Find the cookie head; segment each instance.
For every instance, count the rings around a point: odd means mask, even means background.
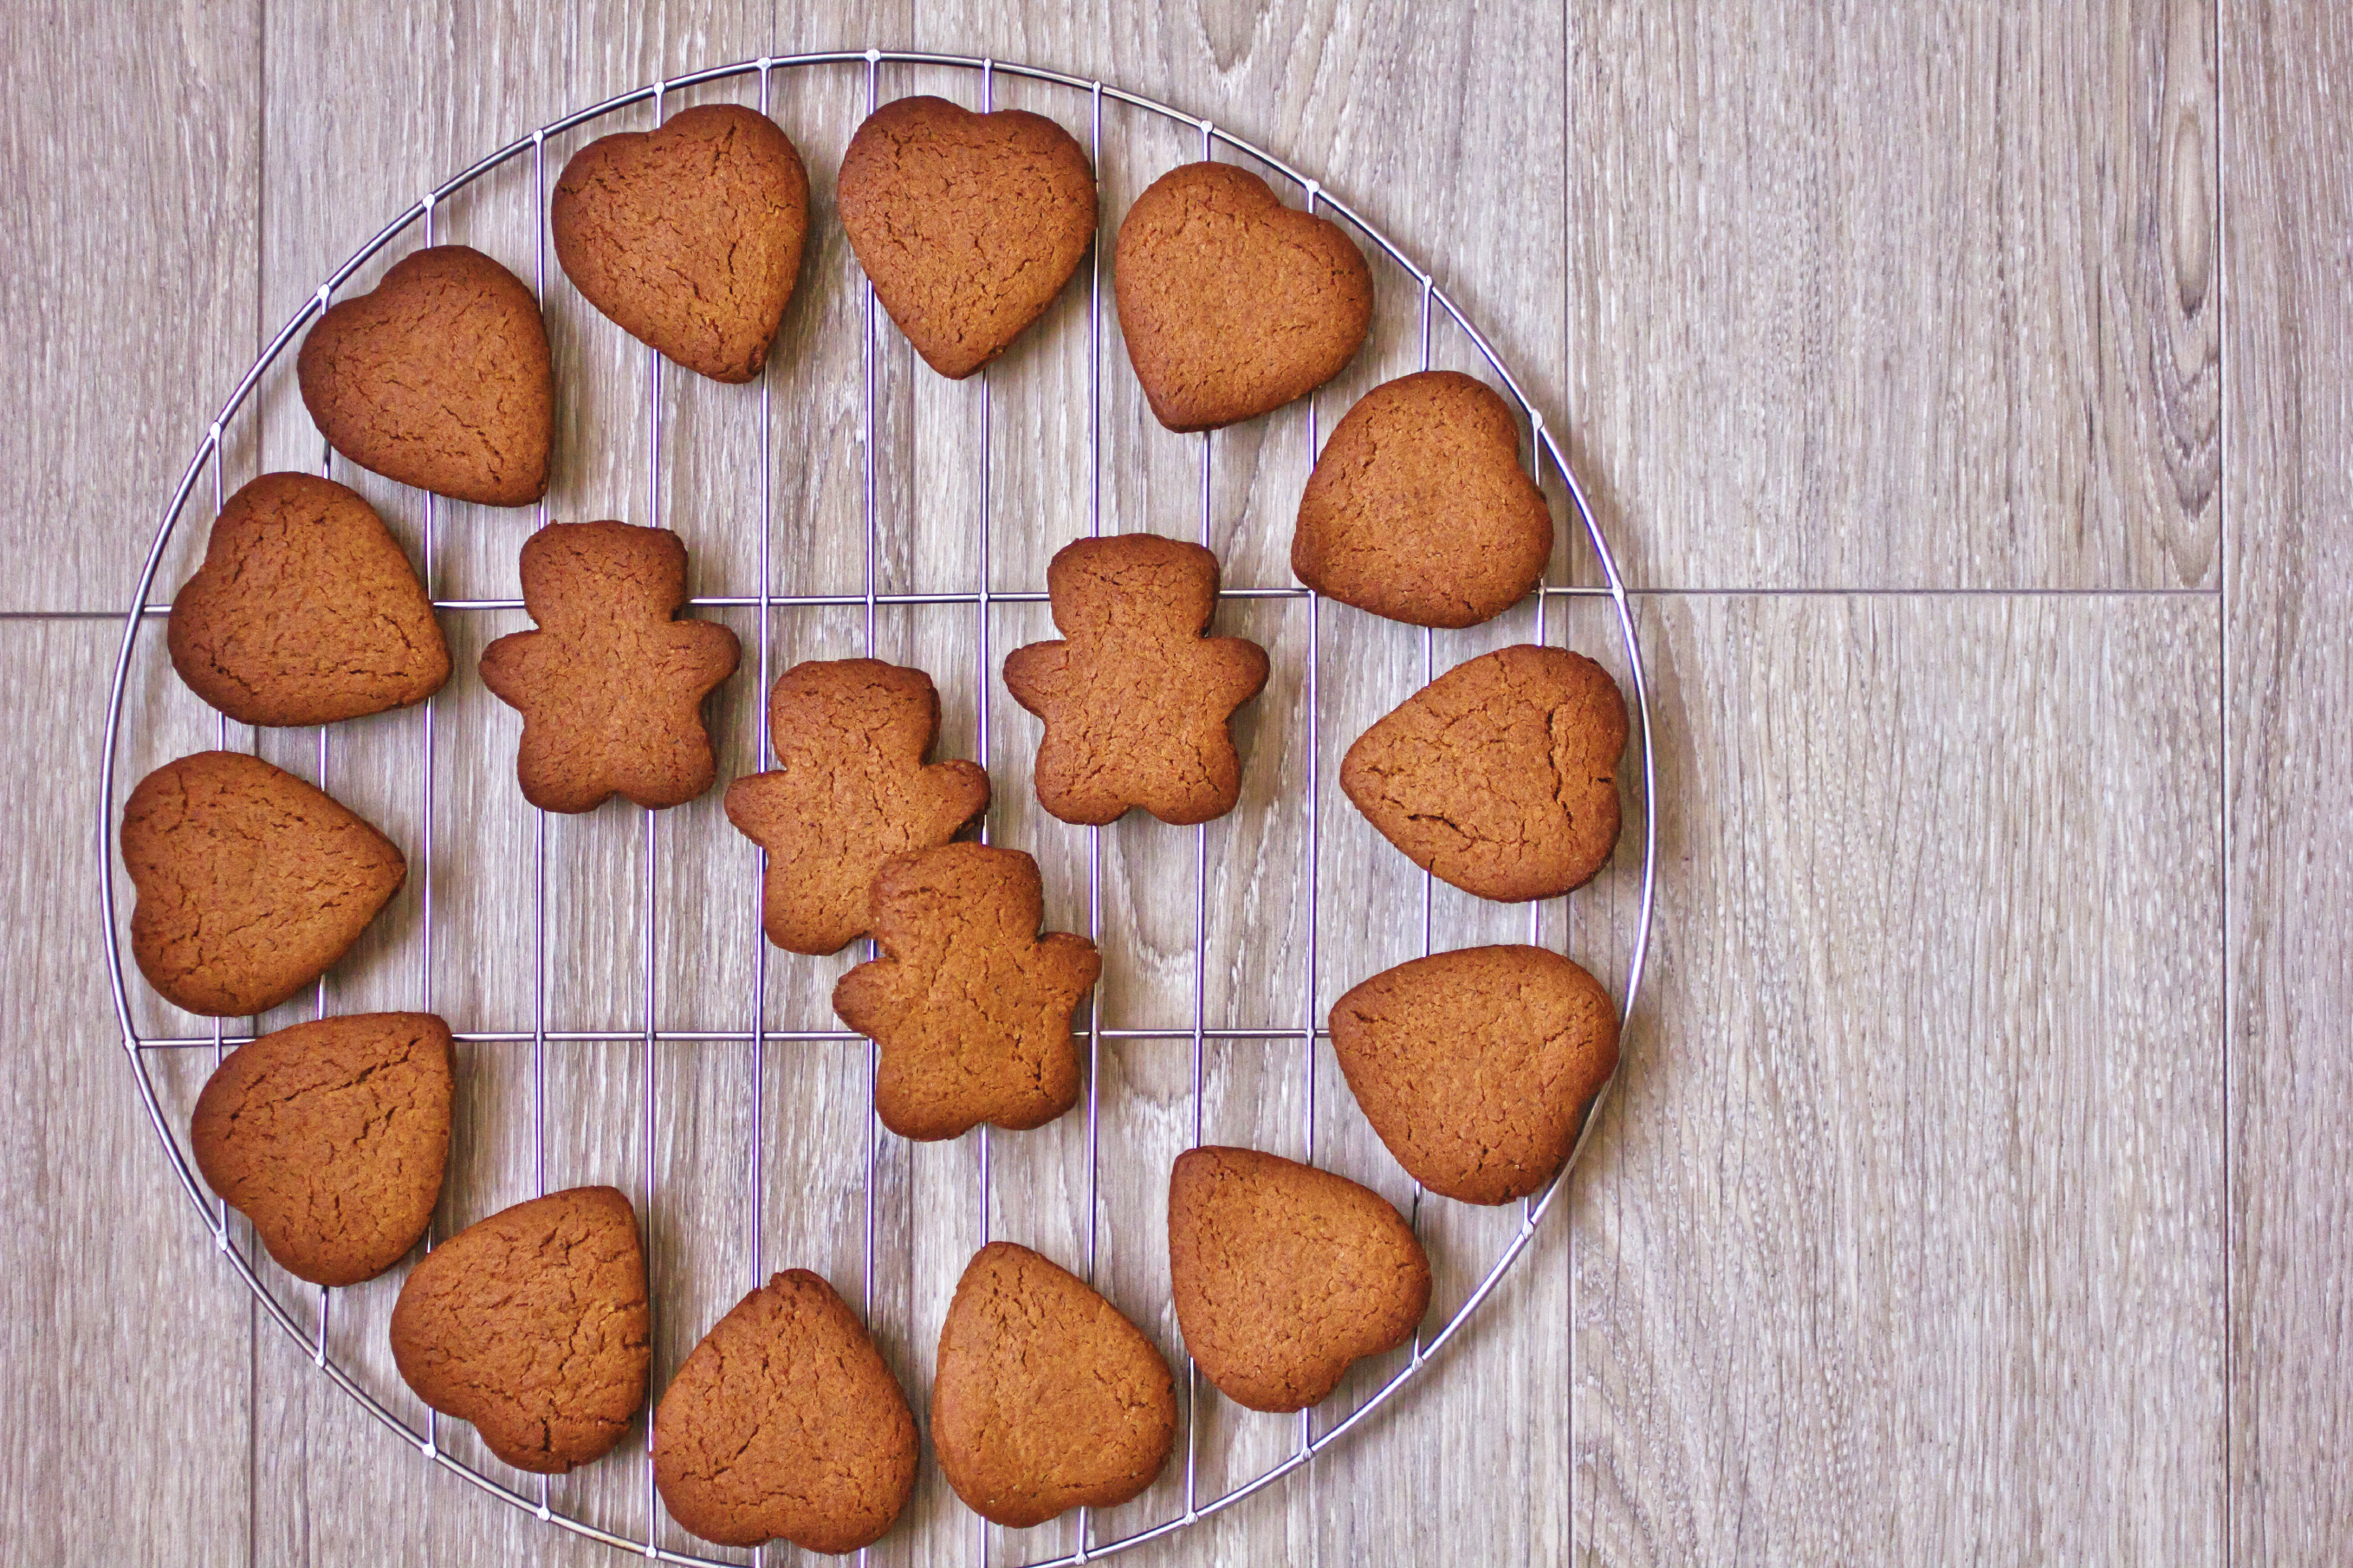
[[[1335,1053],[1360,1108],[1399,1164],[1432,1192],[1469,1204],[1500,1204],[1538,1193],[1567,1160],[1583,1122],[1585,1107],[1614,1071],[1619,1057],[1619,1017],[1611,998],[1593,976],[1564,955],[1531,946],[1505,945],[1442,952],[1401,964],[1357,984],[1335,1004],[1329,1017]]]
[[[943,1473],[961,1499],[987,1519],[1015,1529],[1036,1525],[1075,1507],[1113,1507],[1134,1498],[1153,1483],[1170,1457],[1176,1416],[1173,1376],[1156,1347],[1106,1300],[1074,1276],[1027,1247],[995,1242],[976,1253],[960,1279],[941,1331],[931,1406],[931,1436]]]
[[[814,954],[833,953],[870,928],[869,897],[877,873],[889,858],[944,845],[988,806],[989,778],[977,764],[961,760],[925,763],[939,730],[937,690],[923,671],[871,659],[803,662],[781,676],[770,695],[769,726],[776,769],[733,781],[725,795],[729,821],[769,852],[763,890],[763,922],[770,940],[788,951]]]
[[[886,860],[871,891],[872,931],[885,955],[846,973],[832,994],[834,1010],[851,1027],[874,1039],[880,1052],[875,1106],[883,1124],[902,1137],[924,1142],[954,1137],[984,1121],[1016,1131],[1040,1126],[1069,1110],[1081,1086],[1071,1014],[1100,975],[1101,962],[1092,942],[1062,931],[1041,934],[1042,886],[1035,860],[1020,852],[966,842]]]
[[[1133,366],[1160,424],[1177,432],[1208,429],[1258,416],[1313,391],[1345,367],[1364,341],[1371,319],[1372,283],[1363,255],[1335,222],[1283,206],[1262,179],[1234,165],[1206,162],[1181,166],[1155,181],[1132,205],[1119,230],[1113,275],[1119,322]]]
[[[1270,668],[1263,648],[1243,638],[1206,637],[1217,598],[1219,569],[1215,555],[1200,546],[1147,534],[1077,541],[1058,552],[1049,568],[1049,592],[1060,640],[1024,647],[1008,658],[1003,670],[1008,692],[1045,723],[1034,775],[1038,797],[1049,812],[1066,822],[1103,825],[1140,805],[1166,823],[1191,826],[1229,812],[1239,799],[1241,769],[1229,725],[1233,712],[1262,689]]]
[[[1630,734],[1624,700],[1613,679],[1596,662],[1563,649],[1522,645],[1482,656],[1449,671],[1365,731],[1343,757],[1341,788],[1373,826],[1417,864],[1467,892],[1501,902],[1553,897],[1585,884],[1606,865],[1619,837],[1621,816],[1615,773]]]
[[[682,1526],[705,1540],[730,1546],[754,1546],[780,1537],[809,1551],[844,1554],[870,1544],[889,1531],[911,1494],[919,1450],[915,1425],[905,1396],[857,1316],[823,1279],[808,1271],[792,1269],[747,1295],[696,1345],[662,1399],[655,1420],[654,1476],[664,1504]]]
[[[1424,372],[1385,383],[1362,397],[1342,420],[1323,449],[1302,499],[1291,555],[1295,575],[1320,593],[1388,618],[1428,626],[1461,627],[1485,621],[1520,600],[1539,583],[1554,542],[1551,515],[1541,491],[1518,463],[1518,426],[1508,405],[1483,383],[1455,372]]]
[[[401,851],[374,827],[310,784],[245,753],[210,751],[168,763],[142,779],[125,805],[119,845],[137,896],[131,923],[133,956],[151,985],[168,1000],[191,1012],[219,1017],[259,1015],[288,1000],[341,957],[406,880]]]
[[[742,105],[712,104],[683,110],[649,132],[618,132],[592,142],[566,163],[551,203],[550,226],[557,258],[567,277],[601,313],[677,363],[723,383],[749,382],[765,364],[797,278],[807,228],[809,182],[795,144],[773,121]]]
[[[1092,168],[1076,141],[1053,121],[1018,110],[976,114],[936,97],[913,97],[886,104],[863,122],[849,144],[839,174],[838,196],[844,228],[884,308],[932,369],[954,380],[968,376],[994,358],[1046,310],[1084,256],[1096,226],[1096,190]]]
[[[190,1142],[206,1182],[230,1205],[247,1215],[273,1258],[300,1279],[343,1287],[375,1277],[406,1257],[428,1229],[442,1184],[451,1121],[453,1043],[446,1023],[427,1014],[373,1014],[322,1019],[265,1035],[231,1053],[207,1082],[194,1110]]]
[[[423,701],[446,682],[451,664],[432,610],[404,552],[364,498],[343,486],[307,473],[272,473],[259,477],[232,496],[214,522],[204,563],[173,601],[167,640],[174,668],[209,705],[241,722],[267,726],[325,724]]]
[[[609,522],[551,525],[535,532],[522,550],[521,573],[525,605],[541,629],[501,637],[484,650],[480,668],[489,689],[524,716],[516,772],[525,798],[543,809],[570,813],[589,811],[617,792],[649,809],[671,807],[703,793],[715,780],[715,757],[701,710],[704,699],[736,668],[741,647],[731,629],[708,622],[673,617],[686,599],[686,550],[673,532]]]
[[[344,457],[389,479],[463,500],[508,507],[532,505],[545,492],[553,433],[553,382],[547,340],[537,301],[519,279],[488,256],[465,247],[445,245],[415,252],[390,268],[375,291],[335,302],[311,329],[298,356],[298,377],[304,404],[327,440]]]
[[[418,1398],[438,1412],[471,1423],[498,1458],[526,1471],[560,1474],[600,1457],[620,1441],[645,1401],[649,1358],[649,1324],[645,1263],[635,1215],[626,1196],[609,1186],[564,1191],[515,1205],[472,1225],[434,1249],[410,1272],[394,1308],[388,1334],[396,1368]]]
[[[1171,1177],[1168,1214],[1172,1286],[1181,1331],[1195,1363],[1226,1395],[1252,1409],[1279,1413],[1306,1408],[1327,1396],[1353,1361],[1404,1345],[1428,1308],[1430,1280],[1427,1258],[1404,1218],[1377,1194],[1329,1172],[1250,1150],[1204,1146],[1179,1156]]]

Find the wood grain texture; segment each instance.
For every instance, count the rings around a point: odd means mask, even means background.
[[[1584,472],[1629,540],[1630,579],[1652,587],[2175,588],[2216,583],[2220,448],[2212,7],[2200,0],[2116,0],[2085,7],[1826,7],[1608,0],[1570,5],[1569,173],[1573,411]]]
[[[2220,1561],[2222,1549],[2221,1185],[2218,608],[2212,598],[1824,598],[1662,600],[1644,620],[1663,742],[1660,938],[1627,1064],[1576,1205],[1577,1548],[1585,1562]]]
[[[2353,1225],[2353,1073],[2343,1019],[2353,967],[2353,825],[2347,809],[2353,669],[2346,632],[2353,607],[2352,412],[2345,390],[2353,358],[2353,263],[2344,241],[2353,219],[2353,130],[2341,108],[2353,71],[2353,27],[2342,12],[2235,3],[2223,9],[2230,314],[2225,347],[2230,464],[2225,500],[2228,774],[2231,1157],[2232,1561],[2248,1566],[2341,1559],[2353,1551],[2353,1390],[2342,1372],[2353,1356],[2353,1282],[2345,1250]]]
[[[0,47],[11,63],[0,154],[10,198],[0,205],[0,243],[10,261],[0,276],[1,384],[12,407],[40,413],[9,420],[0,434],[0,540],[35,563],[0,589],[0,611],[119,608],[127,602],[147,539],[213,413],[259,347],[255,274],[260,190],[259,132],[260,6],[256,0],[206,0],[165,9],[122,0],[81,5],[8,7],[0,21]]]

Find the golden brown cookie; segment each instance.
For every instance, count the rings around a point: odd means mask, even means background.
[[[326,439],[344,457],[389,479],[463,500],[510,507],[531,505],[546,491],[553,430],[553,381],[544,322],[529,288],[493,258],[463,246],[443,246],[414,252],[389,268],[375,291],[335,302],[311,329],[299,353],[298,375],[303,402]]]
[[[645,1400],[650,1354],[646,1261],[629,1200],[613,1187],[569,1189],[517,1205],[471,1225],[430,1252],[407,1277],[392,1313],[388,1337],[397,1369],[416,1394],[436,1411],[471,1423],[496,1457],[528,1472],[562,1473],[599,1458],[619,1442]]]
[[[1203,1146],[1177,1159],[1169,1188],[1169,1239],[1172,1285],[1180,1328],[1193,1361],[1223,1394],[1251,1409],[1295,1412],[1329,1395],[1353,1361],[1404,1345],[1427,1310],[1431,1282],[1426,1255],[1404,1218],[1376,1193],[1329,1172],[1251,1150]]]
[[[754,1546],[779,1537],[809,1551],[842,1554],[868,1545],[890,1530],[910,1496],[917,1461],[918,1436],[906,1398],[856,1314],[819,1275],[791,1269],[743,1298],[697,1345],[663,1396],[655,1419],[654,1464],[657,1487],[670,1513],[691,1533],[720,1545]]]
[[[429,603],[404,552],[364,498],[343,486],[311,475],[286,472],[262,475],[233,494],[214,522],[204,563],[175,596],[168,624],[168,648],[179,676],[207,703],[242,723],[267,726],[324,724],[423,701],[446,682],[451,664]]]
[[[131,923],[133,956],[151,986],[188,1011],[219,1017],[259,1015],[287,1000],[339,959],[405,881],[406,859],[381,833],[320,790],[290,773],[242,752],[206,752],[169,763],[142,778],[125,805],[121,834],[121,858],[138,895]]]
[[[809,185],[804,165],[792,142],[772,120],[741,105],[713,104],[684,109],[652,132],[611,133],[587,144],[566,163],[551,204],[550,226],[559,263],[577,289],[604,315],[677,363],[724,383],[746,383],[763,368],[797,281],[807,226]]]
[[[1003,678],[1017,701],[1046,722],[1034,773],[1038,798],[1050,813],[1069,823],[1104,824],[1140,805],[1166,823],[1191,826],[1229,812],[1240,796],[1240,765],[1229,726],[1234,710],[1261,691],[1270,669],[1264,649],[1246,639],[1206,636],[1217,602],[1219,566],[1214,554],[1202,547],[1145,533],[1076,541],[1058,552],[1049,566],[1049,588],[1055,625],[1066,639],[1022,647],[1006,659]]]
[[[520,571],[525,605],[541,629],[501,637],[486,647],[480,664],[485,686],[524,716],[516,773],[525,799],[545,810],[575,814],[591,810],[616,792],[649,809],[674,806],[704,793],[715,779],[715,757],[701,712],[702,700],[735,669],[741,648],[734,632],[714,623],[674,617],[687,599],[685,545],[670,531],[602,521],[551,525],[535,531],[522,548]]]
[[[1493,1205],[1535,1194],[1552,1179],[1572,1151],[1586,1105],[1616,1068],[1619,1046],[1619,1015],[1603,987],[1584,969],[1561,954],[1531,946],[1504,945],[1441,952],[1398,965],[1356,985],[1334,1005],[1329,1022],[1335,1056],[1366,1119],[1401,1165],[1428,1189],[1462,1202]]]
[[[1076,141],[1052,120],[1018,110],[979,115],[937,97],[913,97],[888,103],[862,122],[845,153],[837,192],[843,226],[882,304],[931,368],[954,380],[968,376],[996,356],[1046,310],[1085,254],[1096,225],[1096,192],[1092,168]]]
[[[207,1081],[194,1111],[190,1142],[203,1178],[224,1201],[248,1216],[272,1258],[299,1279],[327,1286],[347,1286],[376,1276],[398,1262],[426,1235],[444,1176],[451,1120],[453,1042],[445,1022],[430,1014],[386,1013],[320,1019],[263,1036],[231,1053]]]
[[[935,689],[925,672],[870,658],[798,664],[777,680],[769,699],[770,735],[777,769],[733,780],[725,795],[728,820],[769,853],[763,896],[764,924],[770,940],[786,950],[809,954],[833,953],[868,929],[868,895],[881,863],[892,856],[942,846],[988,807],[989,780],[980,765],[962,759],[924,765],[938,731],[939,704]]]
[[[1518,463],[1518,427],[1509,405],[1483,383],[1455,372],[1422,372],[1380,384],[1360,399],[1337,426],[1319,457],[1300,506],[1292,550],[1293,574],[1317,592],[1390,619],[1429,626],[1462,627],[1486,621],[1525,596],[1540,581],[1554,542],[1551,515],[1544,495]]]
[[[942,1330],[931,1404],[931,1436],[943,1474],[965,1503],[997,1524],[1026,1529],[1075,1507],[1108,1508],[1133,1499],[1151,1485],[1169,1458],[1176,1420],[1173,1377],[1160,1352],[1128,1320],[1083,1281],[1026,1247],[998,1241],[976,1253],[961,1278]]]
[[[1446,673],[1367,730],[1343,757],[1341,787],[1374,826],[1417,864],[1458,888],[1489,900],[1513,901],[1556,896],[1585,884],[1607,863],[1619,836],[1621,816],[1614,771],[1629,739],[1627,714],[1618,686],[1599,664],[1566,650],[1522,644],[1472,659]]]
[[[1160,177],[1138,197],[1122,223],[1117,241],[1114,282],[1119,321],[1133,366],[1159,422],[1173,431],[1220,427],[1271,411],[1330,381],[1352,359],[1366,336],[1373,299],[1370,273],[1362,254],[1336,223],[1283,206],[1262,179],[1233,165],[1206,162],[1181,166]]]
[[[1041,934],[1042,886],[1036,862],[1025,853],[969,843],[955,843],[884,861],[871,891],[872,931],[885,955],[846,973],[833,991],[833,1009],[850,1027],[873,1038],[881,1053],[874,1104],[883,1124],[902,1137],[925,1142],[955,1137],[984,1121],[1014,1131],[1041,1126],[1071,1108],[1080,1089],[1071,1014],[1101,973],[1101,959],[1090,941],[1063,931]]]

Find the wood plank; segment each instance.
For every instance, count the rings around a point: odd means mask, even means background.
[[[2250,1565],[2341,1559],[2353,1550],[2353,1392],[2342,1372],[2353,1356],[2353,1290],[2344,1259],[2353,1211],[2343,1173],[2353,1163],[2353,1082],[2342,1021],[2353,964],[2353,829],[2346,810],[2353,668],[2344,632],[2353,603],[2353,486],[2344,463],[2353,435],[2344,388],[2353,359],[2353,267],[2343,240],[2353,216],[2353,132],[2341,105],[2353,72],[2353,26],[2340,10],[2234,3],[2223,7],[2229,331],[2225,341],[2230,461],[2225,503],[2228,767],[2231,1226],[2231,1540],[2234,1562]]]
[[[2116,0],[2085,8],[1872,7],[1849,15],[1811,7],[1597,0],[1570,7],[1571,378],[1580,458],[1630,546],[1631,580],[1655,587],[2176,588],[2217,583],[2220,451],[2212,7],[2200,0]]]
[[[0,278],[0,318],[9,322],[2,386],[12,407],[40,412],[0,430],[0,540],[41,563],[0,589],[0,611],[112,609],[125,605],[157,518],[218,406],[258,349],[256,281],[259,193],[260,6],[257,0],[207,0],[169,8],[107,0],[92,5],[10,6],[0,22],[0,47],[13,63],[0,142],[11,195],[0,216],[0,242],[12,260]]]
[[[1576,1204],[1577,1547],[1581,1560],[1613,1562],[2218,1561],[2222,1553],[2221,1081],[2211,1047],[2221,1027],[2219,605],[2211,598],[1831,597],[1654,600],[1644,618],[1662,741],[1660,931],[1628,1058]]]
[[[120,631],[112,623],[0,621],[0,668],[10,672],[0,714],[16,742],[0,826],[11,848],[4,871],[10,921],[0,1016],[17,1050],[14,1088],[0,1110],[0,1223],[10,1238],[0,1297],[0,1536],[22,1562],[243,1563],[248,1558],[253,1307],[173,1175],[138,1098],[117,1035],[99,936],[90,816],[100,796],[95,734]],[[213,1063],[208,1050],[151,1058],[165,1113],[182,1122]],[[192,702],[144,711],[156,762],[202,744]],[[144,770],[134,754],[123,789]]]

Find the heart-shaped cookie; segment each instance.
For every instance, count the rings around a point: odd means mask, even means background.
[[[645,1400],[649,1360],[649,1322],[645,1261],[633,1209],[620,1191],[607,1186],[572,1189],[524,1202],[479,1221],[436,1247],[409,1273],[392,1312],[388,1338],[398,1372],[421,1400],[438,1412],[472,1424],[496,1457],[527,1472],[563,1473],[602,1456],[619,1441]]]
[[[1294,574],[1317,592],[1385,617],[1421,626],[1460,627],[1484,622],[1522,598],[1538,583],[1552,549],[1553,523],[1544,495],[1517,461],[1518,426],[1509,405],[1484,384],[1457,372],[1411,374],[1372,389],[1343,418],[1320,454],[1300,505],[1291,553]]]
[[[259,477],[230,498],[213,525],[204,563],[174,600],[166,637],[174,665],[185,681],[211,706],[243,723],[266,726],[324,724],[419,702],[438,689],[450,673],[449,658],[430,605],[406,555],[365,499],[344,486],[301,473],[270,473]]]
[[[1037,1525],[1073,1507],[1112,1507],[1139,1495],[1159,1475],[1170,1453],[1176,1416],[1172,1374],[1159,1352],[1126,1318],[1083,1281],[1028,1248],[999,1241],[976,1253],[959,1282],[941,1332],[931,1405],[931,1437],[943,1472],[958,1495],[983,1517],[1015,1529]]]
[[[206,752],[170,763],[143,777],[126,802],[121,833],[121,854],[138,895],[131,923],[133,956],[146,979],[163,996],[189,1011],[217,1017],[259,1015],[284,1002],[339,959],[406,879],[401,852],[372,826],[308,783],[244,752]]]
[[[1428,1307],[1430,1279],[1426,1255],[1404,1218],[1375,1192],[1332,1173],[1256,1151],[1204,1146],[1180,1155],[1172,1172],[1168,1202],[1171,1281],[1180,1329],[1194,1362],[1220,1391],[1249,1408],[1270,1412],[1299,1411],[1324,1399],[1355,1360],[1397,1348],[1408,1341]]]
[[[1368,330],[1373,297],[1370,274],[1361,252],[1335,222],[1283,206],[1262,179],[1233,165],[1207,162],[1179,167],[1155,181],[1132,205],[1118,232],[1114,279],[1119,321],[1132,363],[1159,422],[1176,432],[1219,427],[1263,414],[1312,391],[1336,374],[1357,352]]]
[[[190,1142],[204,1179],[226,1202],[246,1215],[274,1259],[298,1278],[329,1287],[354,1284],[389,1269],[423,1237],[430,1223],[443,1180],[451,1122],[452,1040],[445,1022],[427,1014],[373,1014],[319,1019],[266,1035],[236,1050],[209,1079],[194,1110]]]
[[[375,290],[334,303],[311,330],[297,358],[302,402],[334,449],[372,472],[458,500],[507,507],[531,505],[545,493],[553,431],[553,385],[547,337],[537,302],[522,282],[492,258],[467,247],[447,246],[416,251],[390,268]]]
[[[1096,190],[1092,167],[1076,141],[1050,119],[1018,110],[979,115],[936,97],[912,97],[886,104],[862,123],[847,150],[839,176],[838,197],[843,226],[881,301],[928,364],[951,380],[967,377],[997,354],[1044,311],[1072,274],[1092,238],[1096,218]]]
[[[743,1298],[694,1348],[660,1402],[655,1423],[654,1475],[664,1503],[680,1523],[701,1538],[723,1545],[754,1546],[779,1537],[809,1551],[838,1554],[865,1547],[888,1531],[910,1496],[917,1461],[918,1436],[906,1398],[858,1317],[821,1277],[792,1269]]]
[[[1331,1010],[1331,1032],[1336,1058],[1366,1117],[1401,1165],[1430,1190],[1460,1201],[1493,1205],[1542,1189],[1567,1157],[1579,1130],[1583,1108],[1613,1071],[1618,1058],[1620,1020],[1607,992],[1586,970],[1558,952],[1508,944],[1438,953],[1394,967],[1352,988]]]
[[[1446,673],[1366,731],[1342,760],[1341,788],[1375,827],[1412,860],[1459,889],[1500,902],[1553,897],[1585,884],[1606,864],[1617,842],[1621,818],[1614,772],[1629,738],[1623,697],[1609,673],[1591,660],[1559,648],[1521,645],[1474,658]]]
[[[807,229],[808,180],[797,148],[774,121],[740,105],[713,104],[687,109],[650,132],[619,132],[594,141],[566,163],[552,201],[549,222],[559,263],[580,292],[604,315],[677,363],[723,383],[746,383],[763,368],[797,281]]]

